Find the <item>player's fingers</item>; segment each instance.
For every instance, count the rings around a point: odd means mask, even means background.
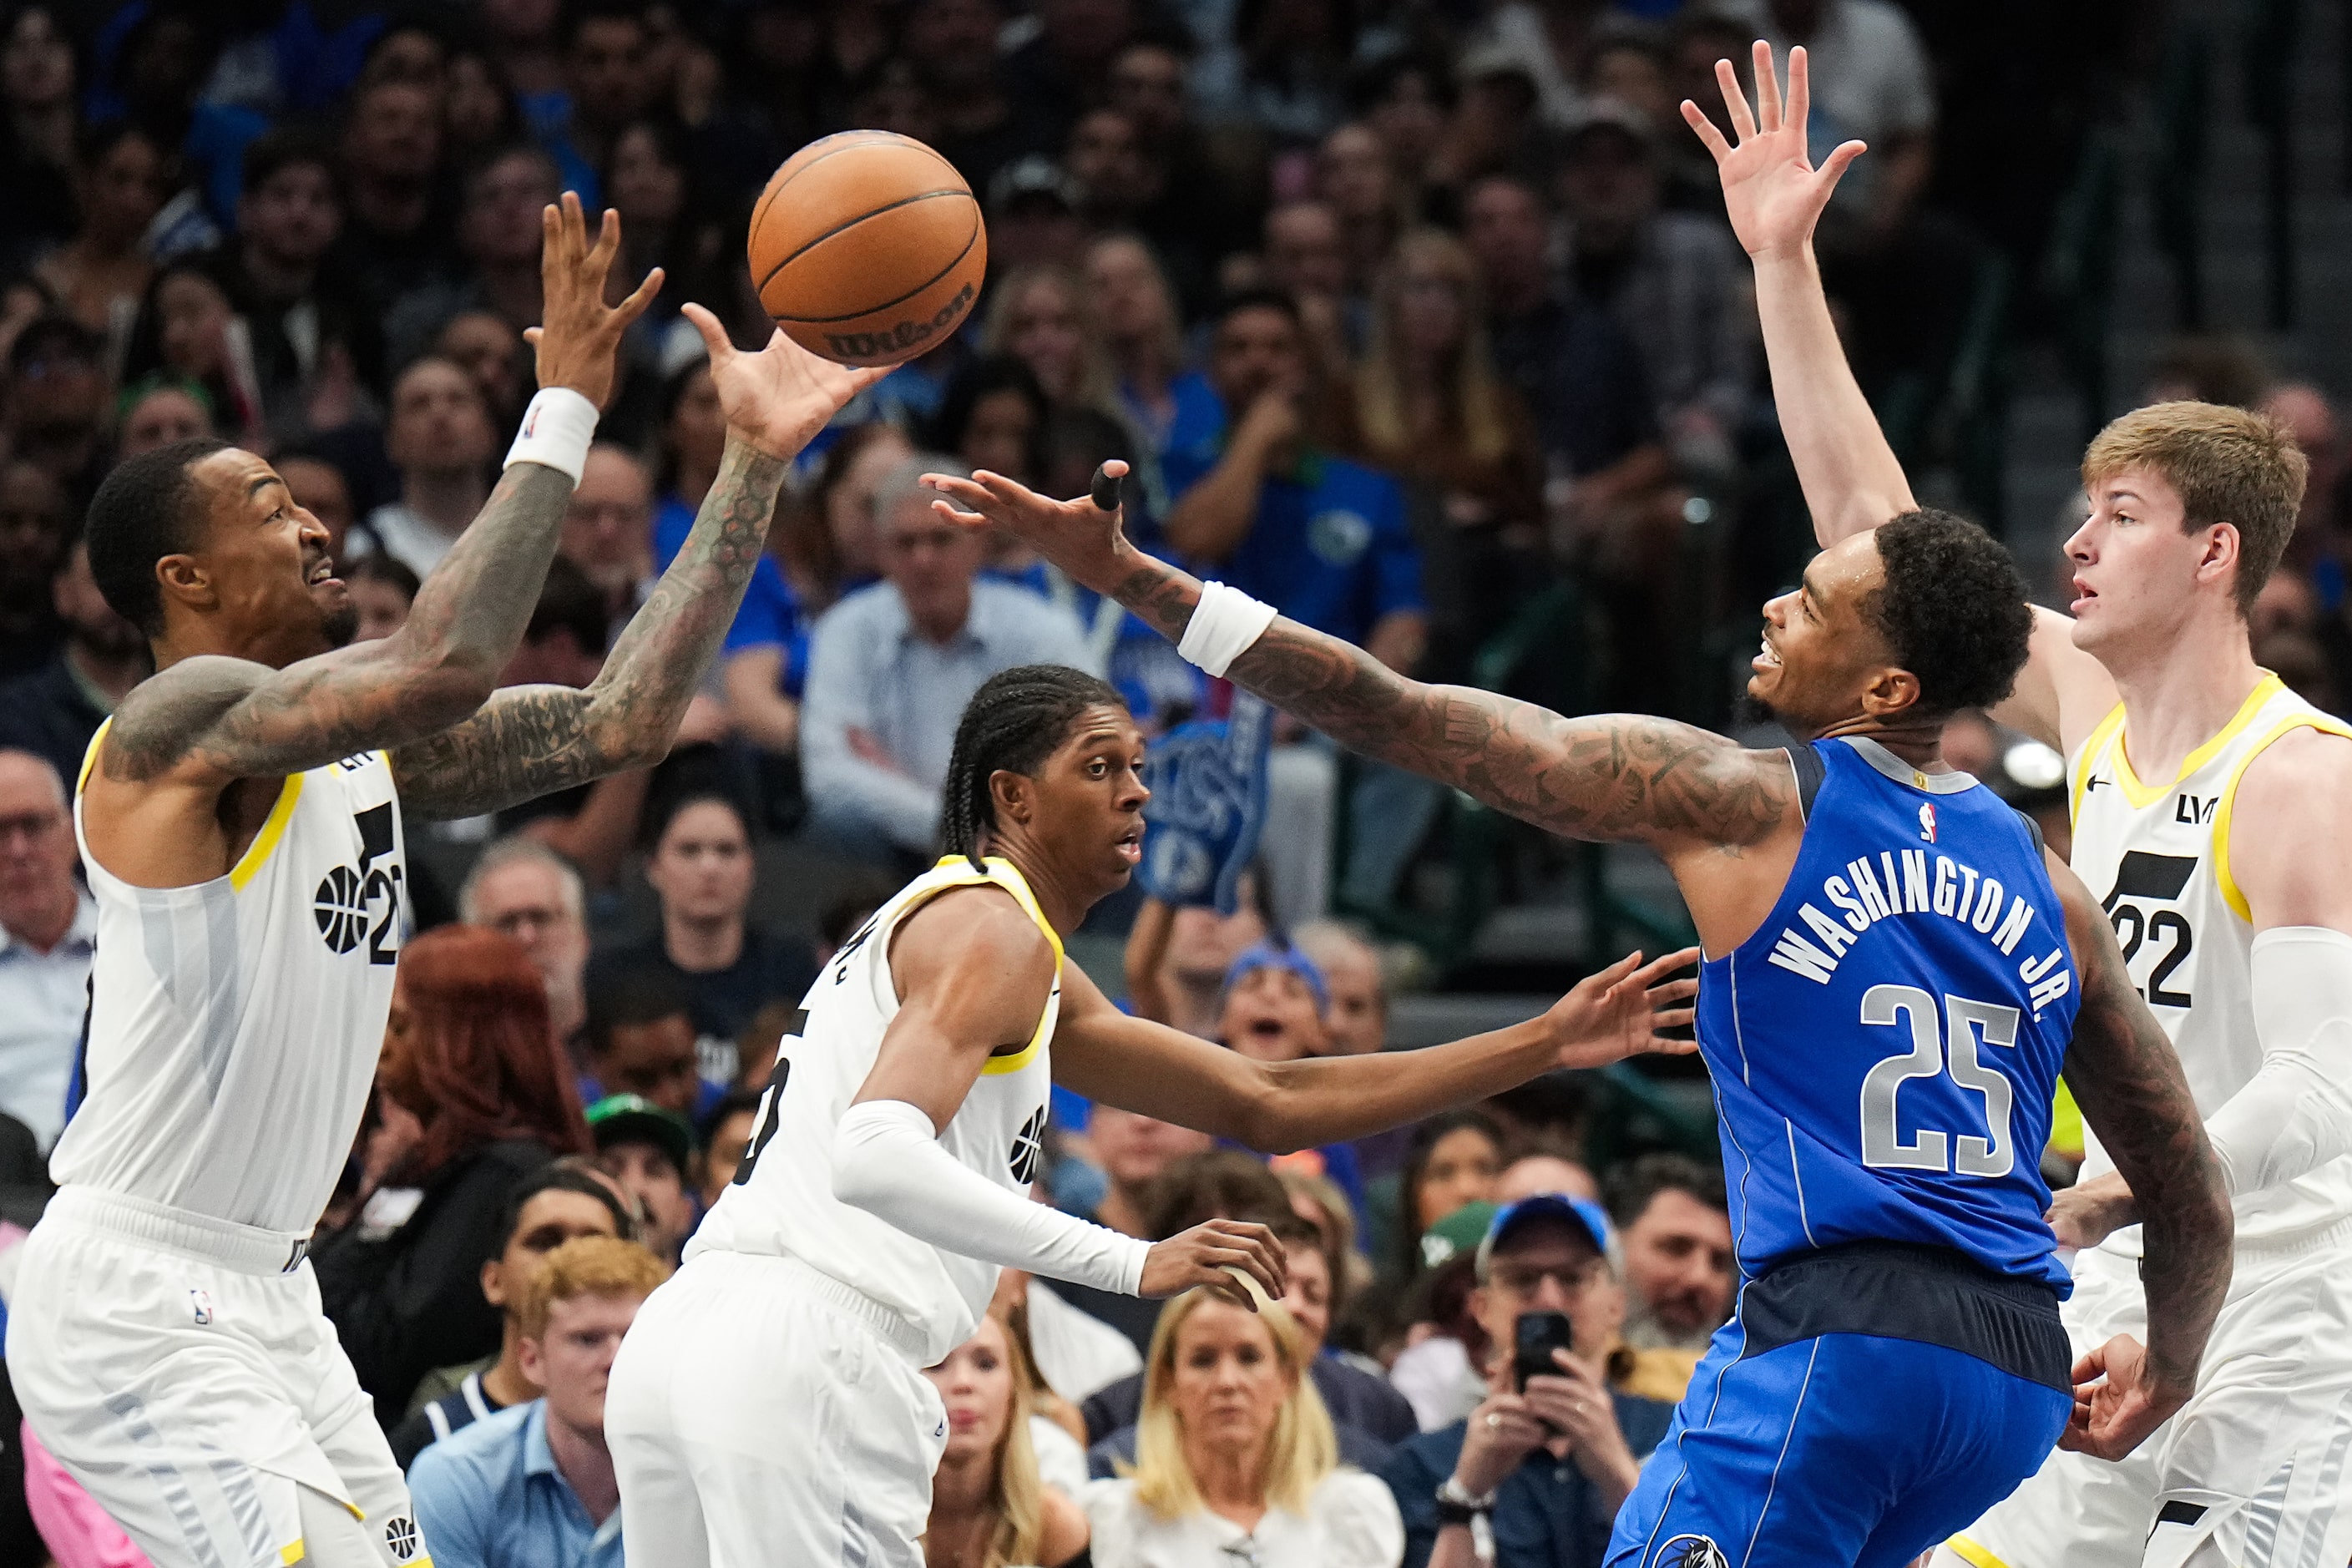
[[[561,259],[562,256],[562,213],[559,203],[549,203],[542,207],[542,256],[551,259]]]
[[[1682,979],[1666,982],[1651,987],[1645,992],[1653,1005],[1659,1006],[1693,998],[1699,991],[1699,982],[1695,979]]]
[[[736,351],[722,324],[713,313],[698,303],[689,301],[681,307],[681,312],[702,338],[709,356],[714,365],[734,355]]]
[[[1744,91],[1739,85],[1736,69],[1731,61],[1725,58],[1716,63],[1716,77],[1724,97],[1727,113],[1737,140],[1743,143],[1757,134],[1757,128]]]
[[[585,259],[591,267],[601,269],[608,268],[620,245],[620,217],[614,209],[606,207],[602,214],[595,240],[587,251]]]
[[[542,329],[535,325],[525,329],[522,335],[526,344],[535,348],[542,335]]]
[[[979,514],[961,510],[947,500],[935,499],[930,504],[935,511],[945,520],[962,527],[981,527],[992,526],[988,519]]]
[[[920,477],[920,482],[927,487],[943,492],[963,507],[993,518],[1003,506],[997,498],[982,487],[960,476],[928,472]]]
[[[586,243],[584,218],[577,192],[567,191],[562,194],[563,255],[566,261],[575,261],[584,255]]]
[[[639,286],[625,299],[614,312],[617,326],[624,329],[644,312],[659,291],[666,279],[663,268],[656,267],[649,271]]]
[[[1654,1035],[1645,1047],[1643,1054],[1686,1056],[1695,1053],[1698,1048],[1698,1042],[1695,1039]]]
[[[1788,62],[1788,92],[1783,122],[1802,132],[1809,121],[1810,106],[1809,58],[1805,47],[1799,45],[1791,47]]]
[[[2103,1344],[2093,1348],[2077,1360],[2072,1370],[2071,1380],[2077,1388],[2098,1381],[2105,1376],[2106,1346]]]
[[[1692,128],[1713,157],[1719,163],[1731,155],[1732,149],[1720,131],[1691,100],[1685,99],[1679,105],[1682,116]]]
[[[1839,145],[1826,157],[1816,176],[1817,182],[1826,189],[1834,186],[1853,162],[1867,150],[1866,143],[1859,141],[1849,141]]]
[[[877,384],[898,367],[893,365],[869,367],[859,367],[849,369],[846,377],[852,388],[853,395]]]
[[[1756,80],[1758,122],[1760,130],[1768,133],[1779,131],[1782,126],[1780,93],[1772,50],[1769,42],[1759,39],[1752,45],[1751,55]]]
[[[1658,1031],[1678,1028],[1688,1025],[1695,1019],[1695,1007],[1662,1007],[1654,1010],[1650,1020],[1653,1029]]]
[[[990,470],[976,469],[972,477],[974,482],[1002,503],[1009,507],[1041,499],[1033,491],[1016,480]]]
[[[1654,983],[1659,976],[1698,964],[1703,959],[1702,950],[1695,945],[1661,955],[1642,968],[1638,977],[1645,985]]]

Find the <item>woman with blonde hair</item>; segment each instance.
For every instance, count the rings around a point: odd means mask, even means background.
[[[1052,264],[1018,267],[995,287],[983,328],[981,347],[985,355],[1008,355],[1026,363],[1052,405],[1095,407],[1115,415],[1120,411],[1101,331],[1088,307],[1084,285],[1071,269]]]
[[[1093,1531],[1094,1568],[1233,1568],[1235,1563],[1315,1564],[1317,1568],[1396,1568],[1404,1552],[1403,1530],[1394,1499],[1378,1479],[1339,1464],[1334,1426],[1307,1372],[1305,1340],[1285,1309],[1261,1298],[1253,1312],[1219,1292],[1197,1289],[1165,1304],[1149,1350],[1133,1474],[1089,1484],[1080,1499]]]
[[[948,1434],[946,1447],[934,1477],[931,1510],[923,1541],[927,1568],[1058,1568],[1084,1553],[1089,1538],[1086,1517],[1069,1498],[1043,1482],[1033,1442],[1031,1391],[1034,1376],[1004,1320],[991,1311],[966,1342],[924,1373],[940,1395]]]

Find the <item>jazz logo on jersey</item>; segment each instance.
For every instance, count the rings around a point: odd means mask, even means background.
[[[314,917],[323,942],[338,955],[352,952],[365,935],[371,935],[369,963],[385,965],[395,963],[401,867],[390,858],[394,846],[394,807],[389,802],[358,812],[352,820],[362,840],[358,867],[336,866],[322,879],[314,894]],[[378,900],[383,900],[381,914],[373,913]]]
[[[200,1289],[191,1289],[189,1292],[194,1322],[198,1326],[210,1326],[214,1321],[214,1310],[208,1292]]]
[[[1918,808],[1918,816],[1921,826],[1920,837],[1927,843],[1937,842],[1937,814],[1933,803],[1923,803]]]
[[[1009,1162],[1010,1173],[1016,1184],[1025,1186],[1034,1180],[1042,1156],[1042,1141],[1046,1113],[1045,1107],[1040,1106],[1027,1119],[1013,1141]]]
[[[413,1519],[404,1514],[395,1514],[387,1521],[384,1526],[385,1543],[388,1552],[396,1561],[406,1562],[415,1556],[418,1550],[419,1534]]]

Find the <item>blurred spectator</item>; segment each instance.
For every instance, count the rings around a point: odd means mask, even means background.
[[[469,924],[499,931],[517,942],[541,978],[548,999],[551,1027],[557,1040],[576,1050],[586,1014],[583,980],[589,951],[583,884],[578,873],[554,851],[530,837],[515,836],[489,844],[475,860],[458,891],[459,917]]]
[[[1403,1546],[1396,1502],[1375,1479],[1340,1465],[1332,1423],[1307,1374],[1312,1363],[1304,1336],[1289,1314],[1276,1306],[1248,1311],[1216,1294],[1196,1289],[1168,1302],[1152,1338],[1138,1431],[1136,1471],[1129,1477],[1091,1482],[1079,1499],[1092,1528],[1091,1561],[1100,1568],[1228,1568],[1235,1562],[1318,1563],[1319,1568],[1394,1568]]]
[[[1330,1055],[1374,1054],[1385,1047],[1390,998],[1377,952],[1352,927],[1327,920],[1309,923],[1293,933],[1294,945],[1319,970],[1329,1000],[1325,1018],[1325,1037]]]
[[[1158,1241],[1214,1217],[1244,1218],[1267,1224],[1290,1214],[1289,1196],[1279,1180],[1258,1157],[1238,1150],[1211,1148],[1165,1162],[1159,1177],[1136,1194],[1144,1205],[1140,1238]],[[1149,1345],[1160,1304],[1066,1282],[1056,1282],[1054,1291],[1073,1306],[1127,1335],[1139,1351]]]
[[[697,1068],[696,1041],[688,996],[670,975],[638,968],[600,975],[590,990],[583,1034],[582,1096],[594,1103],[611,1096],[635,1096],[690,1121],[723,1091],[702,1081]]]
[[[45,468],[17,458],[0,463],[0,678],[41,668],[63,642],[65,628],[51,587],[75,531],[61,483]]]
[[[5,405],[0,405],[0,427],[7,431],[11,458],[36,467],[64,489],[68,517],[79,518],[105,469],[108,392],[100,339],[69,317],[51,312],[24,326],[10,348]]]
[[[478,1421],[420,1455],[409,1480],[418,1524],[438,1563],[467,1568],[623,1568],[622,1532],[606,1527],[619,1508],[619,1491],[604,1431],[606,1388],[614,1356],[644,1300],[669,1271],[642,1247],[614,1238],[583,1237],[555,1248],[532,1278],[521,1309],[521,1363],[526,1376],[544,1392],[541,1398]]]
[[[1270,1222],[1285,1246],[1287,1291],[1279,1300],[1297,1331],[1302,1361],[1336,1431],[1339,1461],[1367,1469],[1377,1468],[1396,1444],[1412,1436],[1418,1429],[1412,1406],[1381,1374],[1323,1349],[1332,1318],[1335,1288],[1330,1258],[1318,1231],[1305,1220],[1284,1215]],[[1137,1431],[1146,1379],[1141,1372],[1105,1388],[1084,1402],[1083,1410],[1092,1445],[1089,1459],[1097,1475],[1108,1475],[1135,1464]]]
[[[1432,604],[1427,679],[1465,680],[1475,651],[1515,606],[1540,590],[1549,576],[1541,531],[1545,460],[1525,405],[1499,379],[1489,348],[1475,263],[1462,243],[1439,229],[1419,228],[1405,235],[1380,271],[1370,342],[1355,375],[1355,408],[1360,456],[1408,482],[1421,502],[1424,584]],[[1365,890],[1370,898],[1385,897],[1385,887]]]
[[[74,145],[78,120],[75,100],[79,72],[73,39],[61,25],[60,7],[29,3],[16,8],[0,40],[0,210],[8,213],[14,236],[5,258],[10,268],[24,263],[33,251],[64,241],[75,228]]]
[[[2179,333],[2162,342],[2152,358],[2139,400],[2143,404],[2181,400],[2193,400],[2252,408],[2271,390],[2275,375],[2261,348],[2245,335],[2231,332]]]
[[[1036,115],[1050,135],[1048,146],[1061,143],[1084,106],[1094,100],[1114,58],[1136,33],[1144,17],[1143,7],[1130,0],[1049,0],[1034,10],[1037,26],[1027,40],[1007,53],[1003,72],[1010,96],[1028,112]]]
[[[384,325],[389,363],[400,365],[418,353],[453,317],[467,310],[488,309],[519,331],[537,323],[541,313],[540,259],[542,209],[558,199],[566,184],[552,158],[536,146],[511,144],[488,153],[467,174],[457,228],[459,248],[465,267],[462,280],[424,282],[393,303]]]
[[[755,1130],[757,1115],[763,1100],[763,1091],[738,1088],[728,1091],[709,1114],[709,1131],[700,1165],[700,1177],[697,1194],[700,1211],[707,1213],[734,1181]]]
[[[1086,1551],[1087,1518],[1071,1499],[1042,1482],[1032,1434],[1029,1381],[1003,1321],[992,1313],[983,1316],[972,1337],[924,1373],[934,1384],[946,1413],[947,1440],[933,1484],[925,1552],[944,1562],[1038,1565],[1048,1568],[1077,1560]]]
[[[182,440],[215,437],[215,432],[207,397],[196,384],[153,376],[125,390],[119,399],[117,463]]]
[[[1561,1194],[1594,1202],[1601,1201],[1601,1186],[1588,1167],[1566,1152],[1538,1147],[1517,1155],[1497,1174],[1492,1200],[1500,1205],[1541,1194]]]
[[[1298,310],[1286,295],[1264,291],[1234,296],[1220,311],[1211,353],[1210,381],[1227,410],[1235,412],[1230,437],[1169,453],[1163,468],[1173,502],[1163,530],[1168,546],[1216,570],[1223,580],[1312,627],[1360,645],[1395,669],[1411,669],[1419,656],[1425,624],[1420,593],[1420,560],[1406,528],[1402,496],[1389,477],[1318,448],[1307,439],[1300,402],[1307,387],[1305,346]]]
[[[1317,378],[1338,385],[1346,383],[1354,353],[1366,336],[1368,310],[1362,294],[1351,289],[1346,240],[1338,215],[1326,202],[1297,199],[1272,208],[1264,222],[1263,254],[1265,283],[1290,297],[1304,330],[1308,365]]]
[[[950,379],[929,434],[929,444],[972,468],[985,468],[1034,487],[1040,483],[1039,439],[1047,413],[1047,397],[1030,364],[1009,355],[992,353],[967,363]],[[990,555],[997,553],[1008,542],[994,531],[988,535]]]
[[[1494,1563],[1500,1568],[1601,1568],[1616,1513],[1636,1479],[1639,1463],[1666,1433],[1672,1405],[1624,1393],[1619,1385],[1617,1329],[1625,1310],[1606,1221],[1596,1205],[1537,1196],[1497,1212],[1476,1255],[1478,1284],[1471,1306],[1493,1351],[1486,1371],[1486,1396],[1467,1418],[1404,1443],[1381,1471],[1404,1516],[1408,1540],[1403,1561],[1413,1568],[1470,1568],[1486,1555],[1474,1548],[1472,1527],[1440,1520],[1438,1489],[1450,1480],[1454,1501],[1489,1514]],[[1511,1351],[1523,1313],[1564,1312],[1570,1327],[1572,1349],[1557,1354],[1559,1373],[1518,1378]]]
[[[1311,145],[1328,132],[1344,113],[1346,72],[1356,41],[1353,6],[1307,0],[1237,0],[1232,10],[1230,42],[1204,49],[1192,72],[1192,96],[1209,122],[1247,122],[1280,145]]]
[[[345,581],[359,618],[353,641],[375,640],[389,637],[404,625],[421,583],[416,574],[402,563],[387,554],[379,553],[363,557],[348,567],[337,568]]]
[[[1805,46],[1818,89],[1812,95],[1808,144],[1826,150],[1851,139],[1866,142],[1873,155],[1850,168],[1832,196],[1831,211],[1874,236],[1887,236],[1902,226],[1925,191],[1932,170],[1937,109],[1936,79],[1915,26],[1902,7],[1884,0],[1719,0],[1717,9],[1750,27],[1750,37],[1767,40],[1782,61],[1793,46]]]
[[[445,68],[441,110],[445,165],[467,168],[497,148],[515,143],[524,132],[520,111],[507,81],[526,84],[531,57],[508,46],[496,56],[481,47],[459,47],[450,52]],[[540,10],[551,23],[553,7],[526,0],[520,6],[492,8],[493,18],[502,10]]]
[[[1139,156],[1150,169],[1160,195],[1136,213],[1131,222],[1157,247],[1179,298],[1195,309],[1211,298],[1213,267],[1220,258],[1248,246],[1258,195],[1244,186],[1254,182],[1255,167],[1244,172],[1227,148],[1215,143],[1192,116],[1186,57],[1169,42],[1148,35],[1129,42],[1112,58],[1105,94],[1107,105],[1123,116],[1134,132]]]
[[[502,1250],[482,1266],[479,1287],[484,1299],[501,1316],[501,1339],[498,1355],[481,1363],[435,1370],[421,1384],[407,1418],[387,1434],[396,1461],[406,1470],[425,1447],[499,1411],[529,1402],[541,1393],[522,1368],[520,1314],[532,1276],[551,1251],[578,1237],[590,1236],[633,1239],[635,1226],[626,1208],[605,1182],[559,1162],[520,1180],[507,1199],[501,1217]]]
[[[905,433],[893,425],[878,422],[850,428],[828,449],[808,491],[786,531],[785,565],[794,591],[811,616],[822,615],[847,593],[873,583],[881,574],[876,496],[880,486],[916,456]]]
[[[1053,123],[1036,99],[1011,90],[999,51],[999,34],[1006,19],[1004,8],[992,0],[919,0],[906,13],[902,47],[936,115],[932,142],[976,192],[987,192],[1001,169],[1024,154],[1049,152],[1059,144],[1062,127]]]
[[[609,162],[621,130],[651,109],[657,86],[648,55],[650,41],[643,5],[635,0],[582,0],[562,9],[557,37],[565,93],[547,100],[545,111],[532,115],[541,140],[561,166],[564,188],[578,192],[585,210],[593,212],[611,204],[599,174]]]
[[[454,265],[456,214],[437,176],[443,143],[440,98],[433,84],[388,74],[359,83],[345,104],[339,144],[341,176],[346,200],[339,268],[379,307],[423,285]]]
[[[480,1297],[479,1270],[504,1245],[499,1215],[515,1180],[561,1154],[586,1152],[590,1142],[570,1073],[549,1027],[545,988],[518,944],[490,931],[454,925],[412,938],[400,954],[379,1077],[381,1090],[419,1121],[418,1138],[377,1184],[355,1221],[320,1238],[311,1254],[323,1305],[387,1429],[399,1421],[418,1382],[429,1370],[488,1355],[499,1344],[498,1319]]]
[[[886,582],[850,595],[818,620],[812,637],[802,751],[814,822],[822,833],[853,853],[881,859],[927,857],[936,840],[940,791],[958,719],[973,693],[992,674],[1028,663],[1059,663],[1096,671],[1100,668],[1070,613],[1009,584],[977,578],[983,541],[935,514],[919,476],[927,471],[969,472],[944,457],[917,457],[902,465],[875,490],[873,515]]]
[[[655,376],[673,369],[676,352],[698,355],[704,352],[698,333],[678,318],[678,306],[684,301],[719,299],[723,283],[715,269],[720,248],[719,232],[708,210],[688,130],[674,117],[656,113],[630,120],[613,139],[604,179],[604,200],[622,218],[622,252],[608,280],[607,295],[616,301],[636,287],[655,266],[665,269],[664,285],[631,333],[635,354]]]
[[[1126,950],[1125,974],[1130,1005],[1137,1014],[1203,1038],[1219,1039],[1227,975],[1241,953],[1265,941],[1273,929],[1258,900],[1263,879],[1252,873],[1235,913],[1225,916],[1204,905],[1173,908],[1155,899],[1145,899],[1130,931]]]
[[[1073,127],[1063,153],[1065,165],[1080,191],[1083,212],[1090,226],[1099,231],[1135,224],[1140,210],[1162,195],[1160,165],[1145,156],[1135,125],[1117,108],[1097,107],[1085,112]]]
[[[412,363],[394,380],[385,440],[386,454],[402,476],[401,500],[378,507],[367,517],[368,526],[383,550],[425,578],[487,502],[490,489],[490,465],[498,437],[478,386],[463,369],[445,360],[425,358]]]
[[[320,449],[299,445],[280,449],[272,462],[297,505],[310,512],[329,533],[328,552],[340,567],[367,554],[381,554],[371,536],[364,538],[356,552],[346,547],[357,520],[352,485],[341,464]]]
[[[1154,452],[1164,451],[1186,426],[1213,428],[1223,417],[1204,378],[1185,371],[1183,324],[1172,289],[1149,242],[1138,234],[1114,233],[1094,240],[1087,251],[1085,273],[1088,293],[1102,325],[1121,408]]]
[[[1087,1127],[1088,1142],[1109,1187],[1088,1218],[1129,1236],[1145,1237],[1150,1227],[1149,1208],[1160,1180],[1176,1162],[1212,1150],[1215,1141],[1207,1134],[1101,1102],[1089,1112]]]
[[[1424,1262],[1416,1250],[1419,1238],[1448,1215],[1468,1204],[1491,1200],[1503,1162],[1503,1137],[1493,1120],[1476,1110],[1457,1110],[1434,1116],[1416,1126],[1400,1182],[1400,1219],[1387,1268],[1392,1279],[1411,1279],[1420,1272]]]
[[[601,440],[591,447],[564,518],[559,552],[583,571],[604,598],[609,626],[605,644],[617,635],[650,591],[654,572],[652,478],[641,459],[625,447]]]
[[[2273,386],[2262,399],[2258,409],[2290,430],[2309,468],[2296,526],[2289,541],[2285,561],[2294,570],[2310,574],[2323,604],[2331,610],[2345,601],[2347,544],[2343,481],[2348,455],[2336,412],[2324,391],[2309,383],[2289,382]]]
[[[532,367],[529,350],[516,328],[495,312],[485,310],[461,310],[446,323],[433,342],[432,354],[462,367],[479,387],[496,428],[501,431],[516,428],[531,390]]]
[[[1066,267],[1077,264],[1088,232],[1078,210],[1082,194],[1059,164],[1043,154],[1031,153],[999,169],[989,184],[987,218],[992,260],[1007,270],[1034,266]]]
[[[68,1089],[80,1037],[96,927],[96,906],[76,883],[77,854],[66,785],[58,772],[39,756],[16,749],[0,749],[0,1110],[24,1125],[42,1150],[53,1143],[64,1126]]]
[[[382,388],[384,364],[376,303],[357,289],[350,276],[324,266],[341,229],[341,209],[331,147],[301,132],[280,130],[257,137],[245,150],[243,194],[239,199],[233,290],[247,322],[264,414],[274,427],[289,430],[338,428],[359,416],[362,388]]]
[[[1294,948],[1267,940],[1240,953],[1227,974],[1219,1019],[1218,1038],[1241,1056],[1264,1063],[1281,1063],[1329,1053],[1325,1021],[1330,1000],[1322,976],[1310,959]]]
[[[1409,214],[1424,211],[1436,187],[1452,175],[1448,153],[1449,126],[1458,100],[1450,59],[1439,50],[1410,49],[1369,64],[1359,74],[1355,105],[1364,122],[1373,132],[1386,155],[1391,177],[1398,183],[1400,208]]]
[[[1689,1352],[1693,1365],[1731,1312],[1738,1275],[1723,1174],[1683,1154],[1645,1154],[1612,1174],[1608,1190],[1608,1207],[1623,1242],[1625,1283],[1630,1301],[1624,1337],[1636,1349],[1668,1349]]]
[[[598,1164],[616,1180],[642,1217],[640,1241],[667,1264],[675,1268],[685,1242],[699,1215],[687,1182],[693,1157],[693,1129],[685,1116],[631,1092],[608,1095],[590,1106],[585,1114],[596,1149]]]
[[[1111,366],[1095,315],[1088,308],[1077,273],[1064,266],[1029,268],[1012,273],[995,285],[981,342],[984,353],[1009,355],[1028,366],[1046,399],[1057,405],[1090,406],[1112,413],[1118,412]]]
[[[642,969],[666,973],[690,999],[701,1075],[714,1084],[731,1083],[738,1076],[736,1038],[763,1005],[777,1000],[797,1003],[816,977],[807,949],[747,923],[746,913],[753,891],[755,867],[749,828],[740,804],[720,793],[688,791],[672,802],[654,824],[645,875],[659,904],[659,932],[596,957],[599,974]]]
[[[46,667],[0,685],[0,746],[26,751],[45,759],[61,779],[77,780],[92,737],[115,705],[152,669],[146,636],[108,606],[91,574],[86,545],[77,538],[53,584],[53,602],[67,632],[64,645]]]
[[[1380,268],[1388,260],[1403,222],[1404,206],[1388,149],[1375,131],[1364,122],[1350,122],[1329,132],[1317,151],[1315,171],[1315,192],[1339,221],[1352,292],[1368,293]]]
[[[1732,444],[1747,416],[1759,328],[1747,295],[1744,258],[1721,222],[1695,214],[1663,211],[1657,125],[1649,114],[1618,99],[1591,100],[1563,144],[1556,183],[1570,226],[1569,273],[1577,297],[1603,306],[1640,352],[1646,383],[1657,405],[1658,420],[1685,471],[1722,476],[1733,466]]]
[[[143,242],[167,195],[164,153],[149,134],[126,121],[89,128],[76,139],[73,184],[79,221],[69,241],[36,263],[35,271],[61,308],[91,331],[121,339],[146,286],[152,265]]]
[[[134,380],[162,374],[200,386],[209,402],[213,422],[239,438],[259,435],[263,412],[258,384],[255,376],[249,326],[232,302],[226,261],[209,252],[176,257],[156,269],[131,331],[123,363],[125,375]]]

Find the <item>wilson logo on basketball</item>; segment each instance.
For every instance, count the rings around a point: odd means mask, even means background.
[[[848,360],[864,360],[895,355],[924,342],[960,319],[973,299],[975,289],[968,283],[949,301],[926,321],[900,321],[887,332],[826,333],[826,341],[834,354]]]
[[[1026,1185],[1034,1179],[1043,1154],[1042,1142],[1046,1113],[1045,1108],[1041,1106],[1031,1114],[1013,1141],[1009,1163],[1010,1173],[1016,1184]]]

